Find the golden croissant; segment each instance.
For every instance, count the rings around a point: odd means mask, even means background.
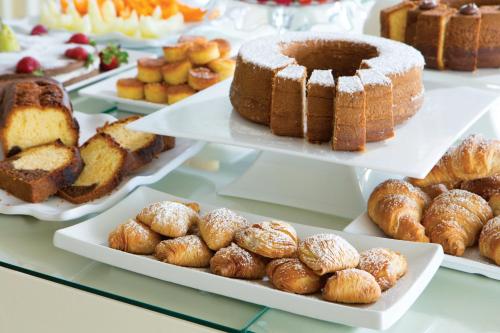
[[[221,249],[217,251],[210,261],[210,268],[212,273],[223,276],[232,278],[249,279],[262,279],[265,274],[266,263],[265,259],[256,254],[250,252],[233,243],[229,246]]]
[[[429,202],[428,196],[418,188],[405,181],[401,180],[390,179],[378,185],[371,194],[368,201],[368,214],[371,220],[387,235],[396,239],[423,242],[428,242],[429,240],[425,234],[425,230],[421,222],[424,211]]]
[[[491,196],[495,194],[500,193],[500,173],[491,177],[483,178],[467,181],[461,182],[461,189],[478,194],[486,200],[489,200]]]
[[[317,275],[297,258],[282,258],[280,259],[275,259],[268,264],[266,269],[269,279],[273,286],[280,290],[298,294],[310,294],[318,292],[321,289],[322,281],[321,277]]]
[[[450,149],[438,162],[427,175],[424,179],[419,179],[411,178],[410,181],[413,185],[423,187],[434,184],[443,183],[451,184],[474,179],[490,177],[500,172],[500,140],[488,140],[479,135],[472,135],[467,138],[459,145]]]
[[[188,235],[181,237],[162,241],[156,246],[154,255],[159,260],[168,263],[180,266],[193,267],[208,267],[212,256],[212,252],[198,235]]]
[[[204,241],[205,241],[209,248],[216,251],[229,245],[233,242],[234,234],[239,230],[249,226],[245,218],[226,208],[219,208],[210,212],[201,218],[199,224],[199,231]]]
[[[479,243],[480,254],[492,260],[495,264],[500,266],[500,217],[495,217],[487,222],[483,228],[480,235]]]
[[[430,205],[425,214],[422,223],[425,227],[431,242],[441,244],[445,253],[458,256],[462,256],[466,248],[475,244],[483,226],[488,220],[492,218],[492,210],[486,201],[481,197],[473,193],[462,190],[455,189],[438,196]]]
[[[398,280],[405,274],[406,274],[408,265],[405,257],[401,254],[392,250],[384,248],[374,248],[364,251],[360,255],[360,260],[358,268],[362,270],[366,271],[374,276],[382,291],[386,290],[394,286]]]
[[[323,298],[329,301],[343,303],[347,303],[368,304],[377,301],[381,295],[381,290],[379,285],[373,276],[368,272],[358,269],[348,269],[336,272],[333,276],[328,279],[323,290]]]
[[[109,234],[108,241],[109,247],[126,252],[137,254],[143,254],[145,255],[153,253],[156,246],[161,240],[161,236],[151,230],[147,226],[132,219],[129,219],[128,221],[120,225]]]

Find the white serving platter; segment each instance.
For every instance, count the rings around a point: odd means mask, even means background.
[[[445,254],[441,266],[468,273],[479,274],[493,279],[500,280],[500,266],[495,265],[493,262],[480,255],[478,246],[467,248],[463,256],[461,257]],[[384,234],[370,219],[367,213],[364,213],[357,218],[346,227],[343,231],[355,234],[388,238]]]
[[[98,213],[110,207],[123,198],[140,185],[147,185],[158,181],[179,166],[185,161],[200,151],[205,144],[187,139],[177,139],[175,148],[160,154],[158,158],[142,168],[135,174],[123,180],[119,187],[110,194],[106,196],[88,203],[77,205],[55,196],[44,202],[40,203],[29,203],[21,200],[9,194],[5,190],[0,190],[0,214],[11,214],[29,215],[41,220],[60,221],[72,220],[93,213]],[[74,115],[80,125],[80,145],[94,134],[96,128],[103,125],[107,122],[116,120],[116,118],[106,114],[91,115],[75,111]]]
[[[250,122],[234,112],[228,97],[231,79],[203,91],[212,96],[211,102],[197,100],[197,95],[191,96],[189,105],[174,105],[149,115],[129,125],[132,129],[162,134],[167,133],[177,136],[219,143],[230,144],[283,153],[334,163],[380,170],[390,173],[422,178],[426,175],[451,144],[486,112],[495,107],[500,107],[497,93],[462,86],[452,87],[430,81],[425,82],[426,92],[424,105],[416,115],[405,123],[397,127],[395,137],[386,141],[367,144],[366,152],[333,152],[330,145],[326,143],[321,145],[311,144],[300,138],[281,137],[273,135],[267,127]]]
[[[443,256],[441,247],[434,244],[422,244],[349,234],[343,232],[297,224],[293,224],[300,238],[319,233],[334,233],[342,236],[360,251],[374,247],[389,247],[406,255],[409,265],[408,273],[392,288],[384,293],[376,303],[368,305],[345,305],[323,301],[319,295],[302,296],[280,291],[272,288],[268,281],[247,281],[222,277],[210,273],[208,269],[196,269],[181,267],[160,262],[149,256],[139,256],[112,249],[107,246],[108,235],[117,225],[134,216],[145,206],[153,202],[164,200],[173,200],[190,201],[145,187],[141,187],[115,206],[105,212],[82,223],[57,231],[54,236],[54,246],[117,267],[159,279],[210,292],[318,319],[350,325],[379,329],[386,329],[396,322],[408,309],[422,292],[437,270]],[[270,218],[239,212],[251,222],[260,222]],[[202,214],[216,208],[211,205],[201,203]]]
[[[452,85],[461,85],[482,87],[492,89],[499,91],[500,89],[500,68],[482,68],[472,72],[458,71],[446,70],[442,71],[429,69],[424,70],[423,77],[426,79]]]

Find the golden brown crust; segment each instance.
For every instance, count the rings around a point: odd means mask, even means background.
[[[188,83],[190,87],[196,90],[202,90],[207,88],[213,85],[219,81],[219,77],[217,73],[212,72],[210,69],[203,67],[200,67],[189,70],[188,77]]]
[[[161,82],[163,78],[161,69],[166,63],[165,59],[161,58],[142,58],[138,60],[137,67],[138,72],[137,77],[140,81],[147,83]]]
[[[186,59],[176,62],[167,64],[162,67],[162,72],[163,78],[166,83],[170,85],[177,85],[186,83],[188,79],[188,75],[190,70],[191,70],[192,66],[191,62]]]
[[[381,291],[380,287],[372,275],[365,271],[357,269],[348,269],[336,272],[333,276],[329,278],[323,290],[323,298],[328,301],[343,303],[366,304],[372,303],[378,300],[381,295]]]
[[[208,267],[212,256],[212,252],[206,245],[200,237],[195,235],[188,235],[172,239],[161,241],[156,247],[154,254],[157,259],[163,262],[186,267]]]
[[[144,88],[145,84],[141,81],[136,78],[123,78],[116,81],[117,96],[124,98],[139,100],[144,99]]]
[[[225,39],[219,38],[214,39],[210,40],[210,42],[214,42],[217,44],[221,58],[225,58],[229,56],[231,51],[231,44]]]
[[[283,258],[279,259],[276,259],[270,262],[266,267],[266,271],[270,281],[275,288],[288,292],[299,294],[310,294],[318,292],[321,288],[322,284],[322,280],[320,276],[316,275],[312,270],[296,258]]]
[[[176,44],[163,47],[163,52],[165,60],[170,63],[175,62],[181,61],[187,58],[187,55],[190,48],[192,44],[189,42],[180,42]]]
[[[258,255],[244,249],[233,243],[230,246],[219,249],[211,259],[210,262],[210,268],[212,273],[230,278],[253,279],[260,279],[264,277],[265,273],[266,262],[265,259]]]
[[[226,208],[219,208],[210,212],[201,218],[199,224],[199,232],[209,248],[215,251],[230,245],[236,232],[244,228],[248,227],[249,224],[245,218]]]
[[[490,197],[489,204],[492,209],[494,217],[495,216],[499,216],[500,214],[500,193],[495,193]]]
[[[148,83],[144,85],[144,96],[145,100],[154,103],[163,104],[167,103],[167,92],[168,86],[166,83],[162,82],[155,82],[151,83]]]
[[[360,255],[360,260],[358,268],[367,272],[374,276],[382,291],[384,291],[394,286],[401,277],[406,274],[408,265],[405,257],[401,254],[392,250],[384,248],[374,248],[364,251]]]
[[[220,57],[220,55],[218,43],[210,41],[212,42],[200,43],[193,43],[188,53],[188,57],[191,62],[195,65],[204,65]]]
[[[357,266],[359,262],[359,254],[355,248],[343,238],[334,234],[318,234],[316,235],[307,237],[300,242],[298,250],[299,259],[317,274],[322,275],[349,268],[353,268]]]
[[[460,184],[460,188],[467,191],[477,194],[484,198],[485,200],[489,200],[492,195],[500,192],[500,173],[491,177],[483,178],[467,181],[465,181]]]
[[[153,254],[156,247],[162,239],[160,235],[154,232],[144,225],[132,219],[130,219],[124,223],[119,225],[109,234],[108,241],[109,247],[129,253],[148,255]]]
[[[500,217],[497,216],[486,223],[481,232],[479,240],[479,247],[481,255],[482,255],[492,260],[495,264],[500,266]]]
[[[424,187],[422,187],[421,190],[428,195],[428,196],[431,200],[440,195],[448,191],[448,189],[446,185],[444,184],[433,184],[435,185],[431,185]]]

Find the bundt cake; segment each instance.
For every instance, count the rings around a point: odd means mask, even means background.
[[[79,137],[79,126],[72,114],[72,106],[67,94],[60,84],[55,81],[47,79],[24,79],[14,81],[4,87],[0,107],[0,139],[5,156],[10,156],[24,149],[35,146],[60,140],[67,146],[77,146]]]
[[[394,126],[403,122],[415,114],[423,103],[422,71],[424,64],[424,59],[418,51],[402,43],[370,36],[327,33],[295,33],[279,37],[265,37],[245,43],[240,49],[237,59],[235,74],[230,91],[230,99],[235,111],[247,120],[270,126],[275,134],[301,137],[305,135],[310,142],[326,142],[333,138],[332,147],[337,150],[363,150],[367,139],[371,141],[383,140],[393,135]],[[281,126],[289,126],[291,122],[296,124],[292,133],[277,133],[276,105],[282,107],[279,100],[275,101],[276,92],[281,91],[285,80],[294,87],[294,97],[291,93],[285,102],[288,109],[286,118],[281,116]],[[307,75],[297,75],[299,66],[305,67]],[[284,80],[284,73],[293,72],[296,76]],[[335,78],[345,77],[342,84],[334,84]],[[367,97],[372,102],[378,100],[376,107],[366,102]],[[324,70],[331,70],[333,74],[331,78]],[[371,70],[371,72],[361,72],[357,74],[358,70]],[[305,84],[308,74],[310,76],[309,83]],[[334,120],[334,126],[329,125],[330,120]],[[356,115],[350,114],[355,109]],[[293,103],[293,112],[290,107]]]
[[[404,0],[403,2],[382,10],[380,15],[381,27],[381,36],[404,42],[415,47],[423,53],[428,68],[447,69],[467,71],[473,71],[477,68],[500,67],[500,0],[440,0],[425,0],[417,1]],[[400,31],[404,31],[404,37],[402,40]]]
[[[44,201],[50,196],[54,194],[60,189],[73,183],[83,169],[83,163],[78,148],[66,146],[59,141],[26,149],[11,157],[0,162],[0,187],[15,196],[25,201],[34,203]]]

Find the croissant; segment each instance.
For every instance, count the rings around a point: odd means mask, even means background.
[[[212,273],[223,276],[232,278],[251,279],[261,279],[264,277],[266,264],[265,259],[244,249],[233,243],[229,246],[221,249],[217,251],[210,261],[210,268]]]
[[[298,294],[309,294],[318,292],[321,288],[322,281],[321,277],[317,275],[297,258],[282,258],[280,259],[275,259],[268,264],[266,270],[270,280],[273,286],[280,290]]]
[[[368,201],[368,215],[373,222],[389,236],[397,239],[421,242],[428,242],[429,240],[425,234],[425,230],[420,222],[424,211],[429,202],[428,196],[418,188],[405,181],[401,180],[390,179],[378,185],[371,194]]]
[[[398,280],[405,274],[406,274],[408,265],[405,257],[398,252],[389,249],[381,248],[374,248],[364,251],[360,255],[360,260],[358,268],[367,272],[374,276],[382,291],[386,290],[394,286]]]
[[[149,226],[154,231],[162,235],[169,237],[176,237],[185,236],[193,225],[198,223],[199,219],[198,215],[194,210],[183,204],[177,202],[163,201],[161,202],[154,203],[142,209],[140,213],[137,216],[137,220]]]
[[[484,224],[492,217],[492,211],[487,202],[479,196],[473,193],[462,190],[455,189],[438,196],[430,205],[425,214],[422,222],[431,241],[432,242],[441,244],[445,253],[458,256],[462,256],[466,247],[474,245]]]
[[[489,200],[489,204],[492,209],[494,217],[495,216],[499,216],[500,214],[500,193],[496,193],[491,196]]]
[[[489,200],[492,195],[500,192],[500,173],[491,177],[483,178],[467,181],[461,182],[461,189],[478,194],[486,200]]]
[[[494,175],[500,172],[500,140],[488,140],[479,135],[472,135],[467,138],[459,145],[450,149],[438,162],[427,175],[424,179],[420,179],[410,178],[410,182],[414,185],[421,187],[441,183],[447,183],[451,184],[457,182],[489,177]]]
[[[381,295],[381,290],[379,285],[373,276],[368,272],[358,269],[347,269],[336,272],[332,277],[330,277],[327,281],[322,294],[324,299],[332,302],[366,304],[372,303],[378,300]]]
[[[431,185],[421,188],[422,191],[427,194],[427,195],[431,200],[440,195],[448,191],[449,190],[447,186],[444,184],[433,184],[435,185]]]
[[[495,264],[500,266],[500,217],[495,217],[487,222],[483,228],[481,232],[479,240],[479,244],[480,254],[490,259],[495,262]]]
[[[316,273],[316,274],[321,275],[349,268],[353,268],[357,266],[359,262],[359,254],[355,248],[343,238],[334,234],[317,234],[306,238],[300,242],[298,252],[299,259]]]
[[[159,260],[168,263],[180,266],[193,267],[208,267],[212,256],[212,252],[198,235],[188,235],[186,236],[180,237],[163,241],[158,244],[155,249],[154,256]]]
[[[152,231],[146,226],[130,218],[128,221],[120,225],[110,233],[108,239],[109,247],[126,252],[137,254],[142,254],[147,255],[153,253],[156,246],[161,240],[161,236],[158,234]]]
[[[199,228],[201,236],[208,246],[211,249],[216,251],[231,244],[235,233],[239,230],[248,227],[248,221],[243,217],[226,208],[220,208],[212,211],[202,217],[199,223]]]
[[[258,254],[268,258],[280,258],[293,256],[297,250],[297,245],[298,241],[295,229],[287,223],[280,221],[268,221],[254,224],[250,227],[237,231],[234,238],[236,243],[243,248],[247,250]]]

